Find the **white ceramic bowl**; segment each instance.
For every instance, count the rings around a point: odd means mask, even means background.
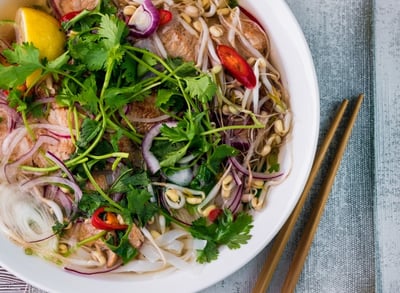
[[[285,222],[297,202],[311,168],[317,143],[319,128],[319,99],[317,81],[311,56],[300,27],[286,4],[283,0],[264,1],[256,0],[240,0],[241,5],[257,17],[264,26],[268,33],[273,46],[273,52],[276,62],[282,73],[284,82],[289,91],[290,97],[290,106],[293,112],[293,127],[287,148],[290,160],[291,172],[283,183],[273,188],[269,196],[266,208],[256,216],[250,242],[238,250],[222,249],[218,260],[204,266],[194,272],[175,272],[170,274],[141,276],[117,275],[80,276],[69,273],[51,263],[35,257],[25,255],[22,249],[1,236],[0,241],[0,264],[17,276],[35,286],[51,292],[107,292],[111,291],[120,293],[127,292],[194,292],[205,288],[223,279],[242,267],[259,253],[273,238]],[[27,0],[0,0],[0,19],[4,14],[6,10],[11,10]]]

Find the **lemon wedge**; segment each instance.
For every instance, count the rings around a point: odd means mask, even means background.
[[[46,58],[49,60],[54,60],[63,53],[66,40],[66,36],[61,27],[59,22],[53,17],[45,12],[32,8],[22,7],[17,10],[15,22],[16,24],[16,42],[20,44],[25,42],[32,43],[35,47],[39,49],[39,54],[40,58]],[[28,87],[33,84],[40,74],[40,72],[36,72],[27,78],[26,83]]]

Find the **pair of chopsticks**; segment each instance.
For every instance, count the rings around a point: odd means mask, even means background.
[[[321,218],[327,200],[342,158],[364,97],[362,93],[357,100],[352,113],[340,142],[335,156],[331,164],[309,218],[297,247],[281,290],[281,292],[287,293],[294,292],[295,288],[303,267],[315,233]],[[268,287],[271,281],[276,268],[298,218],[316,177],[330,144],[347,108],[349,102],[346,98],[342,103],[318,152],[315,157],[313,165],[303,191],[298,202],[289,218],[275,238],[274,242],[254,287],[253,293],[264,293]]]

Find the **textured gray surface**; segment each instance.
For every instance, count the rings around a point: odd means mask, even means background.
[[[381,1],[376,1],[375,14],[377,19],[375,29],[375,42],[376,94],[376,109],[375,114],[376,126],[375,130],[376,182],[376,211],[375,216],[376,222],[375,226],[376,230],[377,280],[377,288],[379,292],[400,292],[400,286],[400,183],[399,179],[400,163],[400,149],[399,145],[400,135],[400,122],[399,115],[400,105],[399,101],[400,97],[400,12],[398,1]]]
[[[302,27],[314,58],[321,93],[321,137],[323,137],[335,111],[343,98],[353,98],[363,91],[366,96],[340,168],[323,216],[297,287],[297,292],[400,292],[400,185],[398,177],[400,165],[400,120],[399,116],[400,108],[400,8],[397,0],[312,0],[306,1],[286,0]],[[201,293],[237,292],[250,293],[269,248],[268,247],[243,268],[223,281],[209,288]],[[332,155],[331,151],[305,209],[280,263],[269,292],[277,292],[288,268],[288,263],[304,225],[310,207]],[[19,281],[13,281],[0,270],[0,292],[42,292]]]

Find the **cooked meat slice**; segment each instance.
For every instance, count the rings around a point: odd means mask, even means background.
[[[144,236],[140,230],[136,225],[133,225],[133,226],[129,235],[128,238],[131,245],[136,248],[140,248],[144,241]]]
[[[164,26],[160,29],[159,34],[161,40],[167,52],[170,57],[179,57],[186,61],[195,61],[198,49],[197,48],[198,39],[193,35],[186,30],[174,17],[173,20]]]
[[[139,133],[144,134],[150,130],[150,129],[155,123],[146,122],[146,119],[156,118],[164,114],[155,106],[156,99],[155,96],[151,96],[147,98],[142,102],[133,102],[128,113],[127,112],[127,117]]]
[[[246,17],[242,16],[241,27],[242,25],[242,31],[247,40],[249,41],[252,46],[262,54],[264,55],[266,49],[268,44],[266,35],[264,31],[260,28],[258,24]]]
[[[85,222],[77,224],[78,226],[79,224],[78,237],[78,241],[80,241],[84,240],[101,232],[101,230],[95,228],[90,222],[90,220],[86,220]]]
[[[58,18],[71,12],[79,12],[85,9],[90,10],[94,9],[98,4],[99,0],[53,0],[55,1],[51,1],[51,3],[58,14]]]

